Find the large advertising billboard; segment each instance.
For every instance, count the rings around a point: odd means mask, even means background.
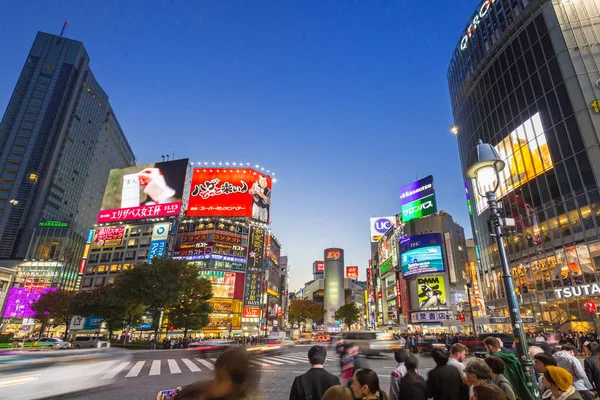
[[[391,227],[395,225],[395,220],[396,220],[394,216],[390,216],[388,217],[382,217],[370,218],[370,226],[371,242],[377,242]]]
[[[124,238],[126,227],[122,225],[114,227],[108,227],[98,228],[93,230],[93,238],[91,244],[92,247],[97,247],[104,248],[121,246]]]
[[[500,198],[554,167],[540,115],[536,113],[504,138],[495,148],[506,164],[505,168],[500,173],[499,187],[495,194]],[[487,207],[487,200],[475,193],[477,211],[480,215]],[[472,186],[476,189],[476,184],[473,179]]]
[[[400,190],[400,195],[402,220],[403,224],[413,219],[420,218],[437,212],[437,207],[434,189],[433,178],[431,175],[402,187]]]
[[[186,215],[206,217],[213,216],[226,216],[249,217],[266,223],[270,223],[270,214],[272,181],[271,177],[253,169],[245,168],[230,169],[226,168],[195,168],[193,172],[190,190],[190,195]]]
[[[442,235],[438,233],[430,233],[426,234],[416,235],[402,239],[400,242],[400,254],[402,271],[402,275],[404,279],[412,276],[445,271],[442,250]]]
[[[170,161],[111,170],[108,179],[100,212],[97,219],[98,223],[104,223],[179,215],[181,208],[183,193],[187,171],[188,159]]]
[[[244,306],[260,306],[263,289],[264,267],[264,256],[265,250],[264,246],[266,230],[263,228],[251,225],[250,229],[248,243],[248,259],[244,298]]]
[[[35,313],[31,308],[31,305],[40,299],[43,294],[56,291],[56,288],[49,288],[29,287],[27,288],[11,288],[8,295],[4,309],[3,318],[29,318],[34,317]]]
[[[440,275],[430,275],[428,276],[416,278],[417,290],[417,296],[420,309],[427,309],[445,307],[446,305],[446,294],[444,276]]]

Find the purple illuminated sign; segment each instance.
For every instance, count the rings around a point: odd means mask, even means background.
[[[433,178],[430,174],[429,176],[404,186],[400,190],[400,194],[401,206],[434,194]]]
[[[32,304],[40,299],[41,296],[47,293],[56,291],[56,288],[13,288],[9,291],[3,315],[3,318],[32,318],[35,314],[31,308]]]

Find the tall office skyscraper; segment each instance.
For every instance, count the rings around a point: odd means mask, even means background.
[[[75,288],[78,263],[81,257],[89,228],[94,225],[110,169],[135,165],[135,157],[109,103],[107,95],[96,80],[89,66],[90,59],[82,42],[39,32],[28,55],[0,126],[0,259],[20,259],[16,286]]]

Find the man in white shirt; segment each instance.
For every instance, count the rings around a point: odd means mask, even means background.
[[[450,356],[448,361],[448,365],[452,366],[458,370],[463,382],[463,386],[461,386],[461,399],[464,400],[469,398],[469,385],[467,381],[465,370],[465,366],[462,362],[467,358],[468,348],[464,345],[460,343],[456,343],[450,347]]]

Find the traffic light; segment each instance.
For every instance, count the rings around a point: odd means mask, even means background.
[[[170,331],[173,331],[174,330],[174,326],[172,324],[169,328]]]
[[[459,316],[460,323],[461,322],[465,322],[465,317],[464,313],[460,313]]]
[[[588,301],[586,304],[586,305],[588,312],[592,313],[596,313],[596,306],[594,302],[592,301]]]

